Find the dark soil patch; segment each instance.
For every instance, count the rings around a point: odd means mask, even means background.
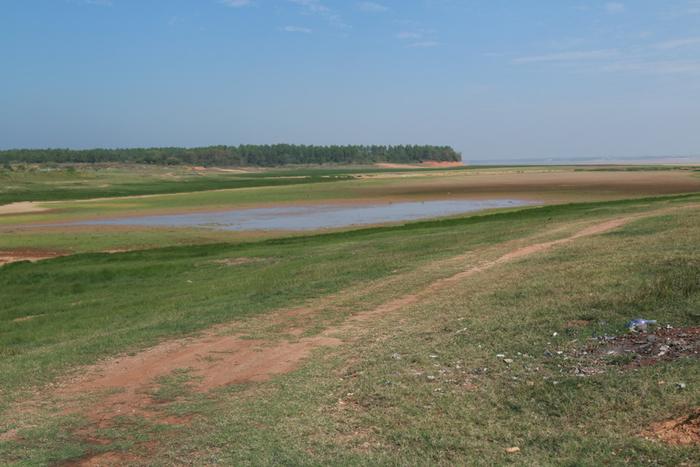
[[[604,356],[610,359],[612,363],[618,362],[627,368],[632,368],[652,365],[664,361],[670,361],[685,357],[698,357],[700,353],[700,327],[691,327],[689,328],[661,328],[652,332],[642,333],[632,333],[620,336],[604,337],[602,343],[589,350],[592,355]]]

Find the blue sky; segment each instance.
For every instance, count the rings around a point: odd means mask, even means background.
[[[0,0],[0,147],[120,147],[292,142],[310,144],[449,144],[463,152],[465,159],[492,160],[526,158],[623,157],[700,154],[700,0],[529,0]]]

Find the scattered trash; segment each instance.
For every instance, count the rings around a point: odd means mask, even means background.
[[[686,384],[682,382],[680,382],[675,384],[676,388],[681,390],[686,389]]]
[[[505,452],[509,454],[513,454],[518,453],[521,451],[519,447],[510,447],[505,449]]]
[[[649,320],[641,318],[637,318],[632,320],[627,323],[626,327],[632,332],[646,332],[650,325],[656,325],[658,321],[654,320]]]
[[[552,335],[552,337],[556,337],[558,336],[558,332],[554,332]]]
[[[401,356],[399,353],[394,353],[390,356],[394,359],[397,360],[401,360],[402,357]]]
[[[435,376],[431,375],[428,375],[427,378],[428,380],[432,381],[436,379]]]
[[[664,326],[659,326],[652,331],[627,333],[619,336],[599,336],[590,338],[588,345],[582,348],[569,348],[564,351],[555,351],[561,358],[557,362],[571,361],[573,363],[567,368],[570,372],[579,376],[585,376],[604,372],[608,368],[615,366],[622,370],[642,367],[683,358],[700,358],[700,327],[671,328]],[[551,357],[553,352],[545,351],[545,355]]]
[[[512,359],[507,358],[503,360],[506,364],[511,364],[515,361]]]
[[[504,358],[505,356],[505,354],[499,354],[501,353],[495,355],[497,356],[495,357],[500,358]]]

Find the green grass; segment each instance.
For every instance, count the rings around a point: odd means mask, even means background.
[[[301,371],[279,379],[248,395],[219,396],[215,405],[157,453],[164,463],[188,454],[194,463],[277,465],[282,464],[307,465],[497,465],[514,463],[520,465],[693,465],[700,455],[699,447],[675,447],[642,439],[638,433],[650,423],[688,413],[700,403],[700,366],[696,360],[686,359],[627,372],[611,364],[603,374],[582,378],[572,373],[573,364],[560,357],[545,357],[544,352],[585,345],[586,339],[596,332],[622,333],[625,321],[641,311],[674,326],[699,325],[687,311],[700,305],[700,295],[696,287],[700,214],[696,209],[692,214],[639,221],[615,233],[579,241],[549,253],[522,260],[465,280],[458,288],[403,310],[400,316],[373,323],[367,336],[338,352],[318,356]],[[568,328],[568,320],[592,320],[586,328]],[[521,447],[518,455],[505,454],[505,447]],[[502,353],[515,360],[511,366],[495,355]],[[678,390],[673,382],[685,381],[687,390]],[[640,237],[639,228],[653,231]]]
[[[328,174],[318,174],[313,171],[302,171],[298,174],[286,176],[274,173],[201,175],[179,168],[168,171],[162,168],[133,167],[129,170],[82,168],[63,168],[24,170],[17,169],[13,170],[0,169],[0,205],[23,201],[59,201],[128,196],[199,192],[215,190],[293,185],[328,182],[352,178],[341,171]]]
[[[114,197],[198,192],[227,189],[269,187],[350,180],[359,175],[402,173],[444,174],[472,170],[465,167],[395,169],[368,166],[316,166],[279,169],[257,169],[253,171],[219,172],[215,170],[197,171],[177,166],[172,167],[150,166],[132,164],[122,165],[79,164],[71,165],[17,165],[0,168],[0,205],[23,201],[59,201]]]
[[[286,306],[390,275],[395,269],[409,269],[427,261],[451,256],[475,246],[497,242],[535,231],[549,211],[531,212],[529,220],[514,227],[508,216],[417,223],[399,227],[381,228],[245,243],[174,247],[118,254],[83,254],[36,263],[15,263],[0,268],[0,290],[4,298],[0,308],[0,347],[3,353],[0,367],[5,375],[3,392],[20,385],[39,382],[64,366],[93,361],[101,355],[152,342],[157,338],[188,333],[211,324]],[[263,258],[262,262],[232,267],[221,266],[214,260],[232,257]],[[13,322],[27,316],[38,316],[28,321]]]
[[[568,373],[568,362],[544,357],[544,351],[575,346],[594,333],[621,332],[624,321],[641,312],[676,326],[697,324],[700,220],[697,209],[636,222],[616,232],[591,238],[471,277],[453,290],[407,308],[398,315],[372,324],[358,342],[318,354],[299,371],[256,386],[219,391],[204,398],[189,391],[186,373],[164,379],[155,396],[176,415],[195,415],[192,424],[163,434],[160,428],[142,420],[125,420],[104,436],[117,441],[117,449],[133,450],[146,439],[161,439],[159,458],[166,464],[176,462],[242,464],[500,464],[512,461],[533,465],[559,464],[642,463],[672,464],[693,459],[698,448],[673,448],[640,440],[636,433],[645,423],[680,413],[699,402],[700,372],[697,363],[679,361],[633,372],[610,371],[587,379]],[[179,246],[118,254],[82,254],[33,264],[19,263],[0,267],[0,388],[4,413],[9,415],[13,404],[74,368],[120,352],[133,352],[164,339],[191,334],[214,324],[258,316],[349,289],[359,291],[343,308],[318,316],[314,333],[352,313],[463,269],[463,264],[423,270],[434,262],[472,251],[479,259],[505,250],[501,243],[538,234],[546,239],[566,236],[574,222],[588,222],[651,209],[699,202],[698,194],[672,197],[552,206],[387,227],[250,242]],[[0,441],[0,462],[48,463],[83,455],[89,448],[66,433],[85,422],[38,415],[35,427],[22,430],[22,441]],[[369,292],[371,284],[394,277],[401,278],[390,289]],[[567,320],[592,320],[589,327],[568,331]],[[252,258],[256,261],[226,267],[219,259]],[[503,448],[517,445],[524,451],[516,457],[506,457]],[[17,418],[0,416],[2,429],[13,428]],[[516,363],[506,366],[496,353],[512,355]],[[671,382],[686,381],[688,391],[676,391]]]
[[[399,226],[367,228],[342,232],[229,244],[189,245],[116,254],[82,254],[35,263],[15,263],[0,268],[0,288],[3,298],[0,309],[0,348],[3,357],[0,367],[7,376],[2,383],[5,389],[42,380],[51,375],[52,369],[95,360],[100,355],[151,342],[156,338],[188,333],[211,324],[286,306],[388,276],[395,270],[406,270],[430,261],[537,232],[543,225],[643,209],[647,206],[696,200],[697,196],[684,195],[676,197],[552,206],[461,218],[411,223]],[[215,260],[232,257],[260,258],[264,261],[232,267],[221,266]],[[12,321],[28,316],[37,316],[27,321]]]

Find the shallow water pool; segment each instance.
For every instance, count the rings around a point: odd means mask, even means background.
[[[506,199],[496,200],[445,200],[418,202],[402,202],[362,205],[312,205],[228,210],[224,211],[120,218],[79,222],[80,225],[119,225],[161,227],[194,227],[238,231],[271,230],[311,230],[359,225],[379,224],[442,217],[491,209],[523,206],[538,204],[529,201]]]

